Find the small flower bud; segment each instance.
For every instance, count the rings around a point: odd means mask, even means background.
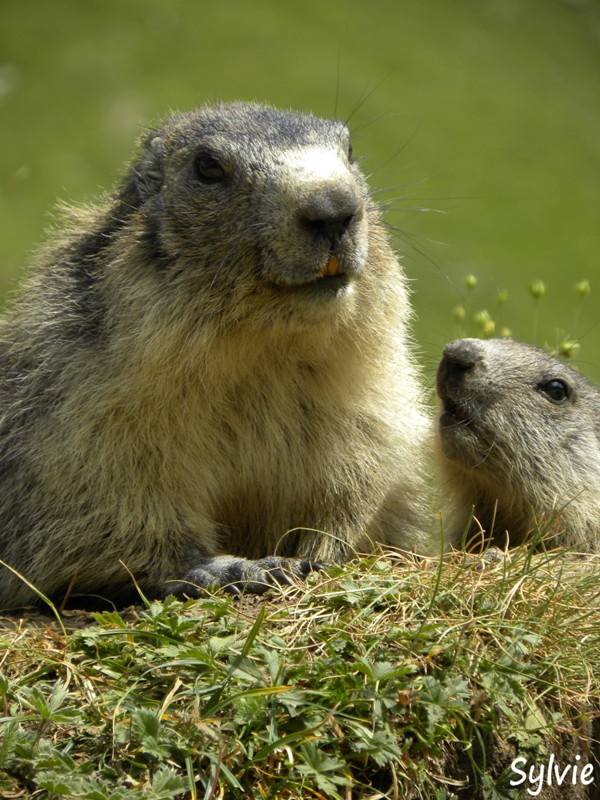
[[[546,292],[546,287],[545,283],[541,280],[535,280],[529,284],[529,292],[533,298],[537,300],[544,296]]]
[[[565,359],[569,359],[575,356],[580,346],[578,342],[571,340],[565,340],[560,342],[557,349],[558,355]]]
[[[582,280],[575,284],[576,292],[582,297],[588,295],[591,291],[591,286],[589,280]]]
[[[481,311],[476,312],[473,318],[475,323],[480,327],[483,328],[491,321],[491,317],[488,311],[484,309],[480,310]]]
[[[456,321],[460,322],[464,322],[466,315],[466,311],[463,305],[456,305],[453,310],[453,315]]]

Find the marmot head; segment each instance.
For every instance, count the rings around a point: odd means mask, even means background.
[[[119,196],[121,204],[137,210],[145,230],[139,237],[153,244],[155,260],[167,279],[188,285],[190,294],[202,292],[205,304],[212,296],[216,307],[234,296],[236,308],[229,302],[227,312],[263,325],[275,320],[312,322],[327,318],[352,302],[352,292],[366,267],[368,255],[368,192],[364,177],[352,157],[348,128],[342,123],[254,104],[232,103],[205,107],[191,113],[175,115],[145,138],[142,153],[125,180]]]
[[[515,492],[530,492],[538,498],[562,493],[563,498],[571,498],[583,487],[599,486],[600,480],[600,392],[575,370],[540,349],[508,339],[461,339],[446,345],[437,375],[437,390],[442,406],[439,429],[443,454],[459,469],[468,470],[472,481],[515,488]]]

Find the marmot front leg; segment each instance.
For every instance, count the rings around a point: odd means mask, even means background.
[[[198,597],[203,589],[222,588],[233,594],[240,594],[244,591],[259,595],[276,585],[295,584],[294,578],[305,579],[310,572],[322,569],[323,565],[317,562],[295,558],[272,556],[254,560],[230,555],[195,557],[194,565],[181,580],[165,581],[163,588],[164,594],[185,595],[192,597]]]

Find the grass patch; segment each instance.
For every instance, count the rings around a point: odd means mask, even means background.
[[[581,764],[590,760],[589,735],[598,704],[600,667],[600,561],[554,552],[533,556],[521,549],[492,564],[459,556],[439,568],[432,563],[371,557],[311,578],[305,585],[272,591],[268,597],[234,600],[220,594],[185,603],[170,599],[117,613],[64,614],[65,633],[54,619],[35,616],[2,620],[0,694],[0,796],[99,800],[121,798],[333,798],[487,798],[519,797],[509,784],[511,762],[518,754],[538,764],[554,753],[558,762],[581,753]]]

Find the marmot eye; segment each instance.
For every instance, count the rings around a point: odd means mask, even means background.
[[[553,379],[546,382],[539,384],[538,387],[543,394],[552,402],[558,404],[564,403],[570,395],[570,388],[565,381],[557,379]]]
[[[216,158],[208,153],[200,153],[196,158],[194,165],[196,178],[204,183],[211,184],[217,183],[223,181],[227,175],[225,168]]]
[[[348,155],[348,160],[351,164],[354,163],[353,153],[353,149],[352,144],[349,144],[348,146],[347,157]]]

